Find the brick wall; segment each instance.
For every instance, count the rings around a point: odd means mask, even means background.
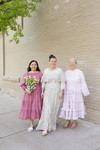
[[[77,67],[82,70],[83,70],[85,75],[88,86],[91,94],[86,102],[85,101],[87,115],[85,119],[100,124],[100,65],[100,1],[92,0],[63,0],[53,0],[55,1],[47,0],[41,0],[40,6],[33,14],[31,18],[24,19],[24,29],[23,31],[25,36],[21,39],[19,44],[17,45],[13,42],[10,43],[9,41],[12,37],[12,32],[9,37],[6,37],[6,76],[15,77],[21,77],[26,70],[28,64],[31,59],[35,59],[39,62],[42,72],[48,65],[48,55],[52,54],[56,55],[58,59],[57,65],[65,71],[69,68],[69,58],[74,57],[79,61]],[[22,92],[19,87],[19,82],[14,82],[8,81],[1,79],[0,81],[0,85],[3,91],[8,91],[12,92],[13,90],[13,95],[20,96]],[[0,65],[2,65],[1,61],[2,55],[0,55],[0,60]],[[0,49],[0,54],[1,54],[2,49]],[[0,39],[0,45],[1,43],[1,37]],[[1,77],[2,74],[0,70]]]

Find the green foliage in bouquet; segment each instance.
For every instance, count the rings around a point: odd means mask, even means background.
[[[16,43],[17,45],[19,42],[19,37],[23,37],[24,36],[22,32],[22,28],[20,24],[17,23],[18,16],[19,17],[31,17],[31,13],[36,9],[40,0],[0,0],[0,32],[3,32],[7,34],[5,35],[9,35],[8,33],[8,29],[12,30],[13,31],[14,31],[13,39]]]
[[[31,79],[31,77],[30,76],[26,76],[25,78],[26,84],[28,90],[33,91],[36,87],[36,83],[40,82],[38,81],[40,80],[37,80],[35,76]],[[31,94],[30,95],[31,97]]]

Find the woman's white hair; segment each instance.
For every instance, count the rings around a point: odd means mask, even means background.
[[[74,58],[70,58],[69,62],[72,61],[76,62],[74,63],[77,64],[77,60]]]

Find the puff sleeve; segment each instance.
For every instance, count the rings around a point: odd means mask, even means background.
[[[20,86],[25,92],[26,87],[27,89],[25,78],[25,77],[28,75],[24,74],[21,81]]]

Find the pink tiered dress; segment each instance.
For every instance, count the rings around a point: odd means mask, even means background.
[[[40,119],[41,115],[42,106],[41,93],[42,86],[41,85],[41,81],[42,73],[40,72],[34,73],[30,73],[28,72],[24,74],[21,82],[20,87],[25,91],[24,94],[23,98],[22,103],[21,109],[19,115],[19,119],[25,120],[30,119],[34,120],[36,119]],[[33,90],[31,94],[31,96],[29,96],[29,94],[24,90],[28,87],[26,87],[26,83],[24,77],[28,76],[31,76],[32,79],[34,75],[36,78],[37,79],[39,80],[39,83],[36,84],[36,89]]]
[[[86,96],[90,95],[89,94],[89,91],[85,80],[84,75],[82,71],[78,69],[77,69],[73,71],[69,70],[65,72],[65,77],[66,83],[65,87],[64,96],[63,104],[60,115],[60,118],[64,118],[69,120],[73,119],[71,120],[77,120],[79,118],[84,118],[84,117],[86,113],[85,114],[85,109],[83,95]]]

